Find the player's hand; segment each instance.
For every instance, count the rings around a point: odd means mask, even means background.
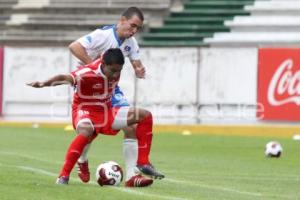
[[[36,88],[40,88],[45,87],[45,84],[42,82],[35,81],[37,82],[26,83],[26,85]]]
[[[145,74],[146,72],[145,67],[141,66],[135,68],[135,73],[137,78],[145,78]]]

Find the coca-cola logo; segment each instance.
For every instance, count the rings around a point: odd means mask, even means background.
[[[294,63],[292,59],[287,59],[280,65],[274,74],[270,82],[268,89],[268,100],[270,104],[274,106],[278,106],[289,103],[295,103],[296,105],[300,105],[300,69],[295,71],[292,70],[294,66]]]

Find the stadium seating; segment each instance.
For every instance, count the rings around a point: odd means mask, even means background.
[[[254,0],[190,0],[185,3],[182,11],[171,12],[170,16],[164,20],[164,26],[157,28],[151,28],[148,33],[143,34],[142,40],[142,45],[159,46],[200,46],[207,45],[202,41],[206,37],[210,37],[217,32],[228,32],[229,28],[224,26],[224,21],[231,19],[237,15],[248,15],[249,11],[244,11],[244,6],[252,4]]]
[[[146,46],[238,46],[242,45],[246,46],[269,45],[299,45],[300,41],[300,1],[296,0],[192,0],[185,1],[176,0],[183,3],[182,9],[171,9],[174,0],[0,0],[0,12],[2,13],[0,17],[0,44],[18,44],[29,43],[59,45],[64,45],[100,26],[115,23],[118,19],[120,14],[126,7],[133,6],[138,6],[145,12],[145,30],[139,39],[141,39],[140,44]]]
[[[43,44],[48,43],[62,45],[63,43],[67,43],[103,25],[113,24],[116,23],[119,18],[122,11],[128,7],[132,6],[136,6],[141,8],[145,14],[145,25],[153,24],[157,23],[157,20],[162,20],[164,13],[168,13],[170,6],[170,0],[18,0],[4,0],[0,2],[0,10],[3,14],[0,18],[0,44],[30,43]]]
[[[224,23],[232,31],[229,33],[217,33],[211,38],[204,39],[206,40],[204,41],[213,46],[258,46],[299,46],[300,42],[300,1],[296,0],[273,0],[265,1],[259,0],[261,1],[256,1],[254,5],[244,7],[247,11],[251,12],[251,16],[236,17],[232,20]]]
[[[124,8],[129,7],[133,5],[142,8],[149,8],[156,9],[160,8],[169,7],[169,1],[153,0],[145,1],[147,0],[76,0],[78,1],[70,0],[51,0],[51,4],[49,4],[49,7],[55,7],[62,8],[60,7],[83,8],[88,7],[105,8],[109,9],[114,8],[118,8],[123,10]]]

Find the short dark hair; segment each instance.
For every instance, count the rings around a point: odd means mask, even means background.
[[[108,49],[103,55],[103,60],[106,65],[110,65],[115,64],[124,65],[124,56],[122,52],[119,48],[110,48],[112,49]]]
[[[131,7],[127,8],[123,13],[122,16],[123,16],[127,19],[131,19],[132,17],[136,15],[141,21],[144,21],[144,16],[142,12],[139,8],[135,7]]]

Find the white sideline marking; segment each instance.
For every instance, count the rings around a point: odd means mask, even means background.
[[[188,185],[197,186],[210,189],[219,190],[241,194],[246,195],[260,197],[267,196],[271,196],[267,194],[266,194],[243,191],[217,186],[213,186],[202,184],[197,183],[195,182],[185,181],[167,178],[164,179],[164,180],[172,183],[176,183]],[[126,193],[140,196],[144,196],[168,200],[191,200],[191,199],[176,197],[159,195],[146,193],[140,191],[136,191],[133,189],[117,187],[112,187],[112,189],[115,189]],[[57,177],[57,174],[52,172],[47,171],[42,169],[35,168],[27,166],[8,165],[1,163],[0,162],[0,166],[6,166],[13,167],[26,171],[28,171],[36,173],[53,177]],[[294,199],[294,197],[286,195],[277,195],[275,196],[280,197],[288,199]],[[73,181],[81,183],[81,181],[80,180],[76,178],[72,178]],[[99,185],[91,181],[90,185]]]
[[[228,192],[236,193],[250,196],[263,197],[267,197],[271,195],[266,194],[251,192],[236,190],[234,189],[217,186],[213,186],[209,185],[201,184],[194,182],[178,180],[174,179],[166,178],[163,180],[168,181],[174,183],[185,184],[186,186],[186,184],[194,186],[197,186],[210,189],[219,190],[225,191]],[[277,197],[279,197],[287,199],[293,199],[296,197],[285,195],[280,195],[276,194]]]
[[[158,198],[162,199],[171,200],[189,200],[185,198],[171,197],[173,196],[166,196],[151,194],[146,194],[150,197]],[[138,191],[136,191],[132,189],[120,188],[115,188],[117,189],[124,192],[131,193],[137,195],[144,196],[145,194],[145,193]]]
[[[231,192],[246,195],[253,196],[258,196],[256,197],[264,196],[260,193],[258,193],[243,191],[237,190],[229,188],[222,187],[220,186],[213,186],[202,184],[197,183],[195,182],[191,182],[178,180],[167,178],[164,180],[167,181],[174,183],[185,184],[196,186],[197,186],[210,189],[226,191],[227,192]]]
[[[271,196],[267,194],[266,194],[251,192],[237,190],[229,188],[227,188],[219,186],[214,186],[202,184],[195,182],[179,180],[167,178],[163,179],[169,182],[181,184],[186,184],[210,189],[219,190],[223,191],[236,193],[251,196],[255,196],[259,197],[266,196]],[[162,199],[171,200],[190,200],[186,198],[167,196],[146,193],[127,188],[112,187],[114,189],[131,194],[142,196],[143,195],[150,197],[154,197]],[[27,171],[35,172],[41,174],[51,176],[56,178],[58,174],[47,171],[40,169],[30,167],[26,166],[6,165],[0,162],[0,166],[7,166],[14,167]],[[1,151],[0,150],[0,154],[4,154],[9,155],[22,157],[39,161],[41,161],[49,163],[54,163],[53,161],[49,162],[48,160],[44,160],[34,157],[26,155],[21,155],[16,153]],[[275,195],[278,197],[293,199],[293,197],[292,196],[284,195]],[[242,179],[246,177],[248,175],[244,174],[240,174],[240,176],[245,176],[240,178],[242,178]],[[80,183],[82,182],[78,179],[72,179],[73,180]],[[289,174],[288,176],[292,177],[293,176],[299,176],[297,175],[293,175]],[[278,180],[285,180],[280,178],[280,176],[277,177],[280,179],[275,179]],[[89,183],[93,185],[97,185],[99,184],[93,183]],[[55,163],[59,164],[63,164],[60,162],[55,162]],[[224,174],[222,175],[224,176],[228,176],[230,175]],[[298,182],[299,179],[294,180]],[[261,175],[265,175],[267,174],[263,174]]]
[[[16,168],[26,171],[28,171],[44,175],[55,177],[57,177],[57,173],[53,173],[45,170],[34,168],[26,166],[15,166]]]
[[[167,196],[152,194],[147,193],[139,191],[135,191],[134,189],[121,188],[117,187],[112,187],[112,189],[116,189],[116,190],[130,194],[141,196],[147,196],[147,197],[163,199],[168,200],[190,200],[185,198],[180,198],[171,196]],[[57,174],[52,172],[47,171],[42,169],[35,168],[27,166],[23,166],[9,165],[25,171],[28,171],[36,173],[53,177],[57,177]],[[78,179],[71,179],[77,182],[82,182]],[[94,185],[98,185],[95,183],[90,183],[90,184]],[[1,162],[0,164],[2,165]]]
[[[228,179],[232,179],[237,180],[235,179],[241,180],[239,179],[246,180],[260,180],[273,181],[271,180],[278,181],[299,181],[300,179],[300,178],[299,174],[275,174],[255,174],[255,176],[260,176],[258,177],[253,177],[253,175],[245,174],[217,174],[211,175],[203,174],[199,174],[200,177],[206,178],[210,178]],[[178,174],[178,171],[164,171],[165,173],[169,173]],[[180,174],[193,175],[193,173],[191,172],[180,172]]]
[[[22,154],[20,154],[12,152],[0,151],[0,154],[15,156],[29,159],[34,160],[40,161],[53,164],[53,163],[57,164],[61,164],[59,165],[63,164],[62,162],[52,161],[46,160],[31,156]]]

